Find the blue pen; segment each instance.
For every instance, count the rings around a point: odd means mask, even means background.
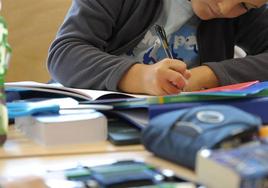
[[[57,114],[62,110],[93,110],[91,109],[103,111],[106,110],[112,110],[114,106],[108,105],[92,104],[78,105],[65,107],[61,107],[60,104],[52,103],[50,103],[46,101],[34,102],[29,102],[19,101],[17,102],[10,102],[6,104],[8,110],[8,114],[9,118],[13,118],[17,117],[33,115],[39,113],[50,113]]]
[[[164,49],[167,56],[168,57],[171,59],[173,59],[172,53],[171,52],[169,48],[169,45],[167,40],[166,33],[163,27],[158,25],[155,25],[154,27],[157,35],[158,35],[159,38]]]

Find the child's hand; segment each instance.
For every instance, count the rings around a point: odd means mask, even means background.
[[[145,72],[145,88],[144,88],[147,94],[148,93],[154,95],[164,95],[177,94],[181,92],[187,84],[190,77],[190,71],[188,71],[185,63],[179,60],[167,59],[165,59],[157,63],[146,67]]]
[[[197,91],[205,89],[217,87],[219,86],[219,82],[218,79],[212,70],[207,66],[198,66],[200,67],[196,67],[190,70],[191,72],[191,76],[189,80],[188,84],[185,88],[185,91]]]
[[[122,91],[132,93],[140,93],[152,95],[162,95],[177,94],[181,92],[187,84],[187,81],[190,77],[190,71],[187,70],[185,63],[179,60],[165,59],[152,65],[137,64],[133,65],[120,81],[119,87]]]

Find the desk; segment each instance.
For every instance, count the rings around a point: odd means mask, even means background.
[[[0,158],[0,172],[1,176],[12,177],[24,175],[29,175],[33,174],[38,175],[44,175],[47,170],[57,170],[65,168],[70,168],[76,166],[78,163],[83,165],[84,164],[90,166],[101,164],[108,162],[112,162],[115,160],[127,160],[131,159],[142,160],[157,167],[161,169],[169,169],[171,170],[181,177],[194,181],[197,180],[196,176],[192,171],[178,166],[174,164],[158,158],[154,156],[150,153],[146,151],[133,151],[125,152],[106,153],[92,154],[77,155],[59,156],[53,156],[26,158],[17,158],[2,160]]]
[[[12,127],[10,129],[8,139],[2,148],[0,148],[0,177],[13,177],[29,175],[39,175],[41,176],[45,174],[47,170],[72,167],[78,164],[84,164],[90,166],[101,164],[108,162],[112,162],[116,160],[141,160],[153,165],[161,169],[169,169],[175,172],[179,176],[189,180],[196,181],[197,179],[193,171],[189,170],[167,161],[161,159],[154,156],[150,153],[144,150],[144,147],[140,145],[126,146],[119,146],[121,147],[114,146],[107,141],[90,144],[61,146],[53,147],[44,147],[34,143]]]
[[[144,149],[143,145],[120,146],[115,146],[111,144],[111,143],[107,141],[103,142],[98,142],[90,144],[69,145],[63,146],[48,147],[42,146],[32,141],[27,138],[21,133],[11,126],[8,134],[8,138],[4,146],[0,148],[0,159],[6,159],[22,157],[31,157],[61,155],[89,154],[96,153],[109,153],[123,151],[143,151]]]

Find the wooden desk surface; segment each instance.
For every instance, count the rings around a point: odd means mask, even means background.
[[[27,138],[18,131],[16,131],[12,125],[8,134],[8,138],[4,145],[0,149],[0,159],[14,158],[23,157],[36,157],[41,156],[62,155],[66,155],[71,154],[69,155],[79,154],[102,153],[107,152],[105,153],[124,151],[143,151],[144,149],[143,145],[120,146],[115,146],[111,144],[111,143],[107,141],[103,142],[97,142],[90,144],[63,145],[61,146],[46,147],[38,144]]]
[[[80,164],[90,166],[107,163],[108,162],[114,162],[117,160],[141,160],[153,165],[161,169],[169,169],[171,170],[181,177],[189,180],[196,181],[197,179],[193,171],[156,157],[144,150],[143,146],[138,145],[119,147],[114,146],[108,142],[103,142],[88,144],[74,145],[51,147],[44,147],[37,144],[27,138],[13,128],[10,128],[8,139],[2,148],[0,148],[0,177],[6,177],[10,178],[19,176],[32,175],[38,175],[42,176],[46,174],[47,170],[51,170],[71,168]]]
[[[130,151],[126,152],[105,153],[77,155],[59,156],[49,156],[26,158],[0,159],[0,173],[1,177],[8,177],[10,178],[19,176],[32,175],[37,175],[44,176],[48,170],[56,170],[70,168],[75,167],[79,164],[83,165],[90,166],[98,165],[111,162],[115,162],[117,160],[141,160],[153,165],[161,169],[169,169],[181,177],[189,180],[196,181],[197,178],[193,171],[179,166],[170,162],[160,159],[154,156],[150,153],[146,151]]]

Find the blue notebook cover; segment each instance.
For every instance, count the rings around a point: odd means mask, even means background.
[[[121,118],[125,119],[135,126],[142,128],[148,125],[150,120],[151,119],[156,116],[170,111],[198,106],[218,104],[230,105],[233,106],[260,117],[263,124],[268,124],[268,117],[267,113],[268,105],[268,97],[258,97],[254,98],[245,98],[239,99],[219,100],[208,101],[196,102],[188,102],[172,103],[162,104],[146,105],[142,104],[142,105],[125,108],[113,110],[112,113],[119,116]]]
[[[268,123],[268,117],[267,113],[268,105],[268,97],[255,97],[257,98],[253,98],[233,99],[228,100],[210,101],[196,102],[176,103],[157,105],[152,105],[148,106],[149,119],[153,118],[153,117],[158,115],[169,111],[187,108],[197,106],[206,105],[219,104],[230,105],[241,109],[247,112],[258,116],[262,119],[264,125]]]

